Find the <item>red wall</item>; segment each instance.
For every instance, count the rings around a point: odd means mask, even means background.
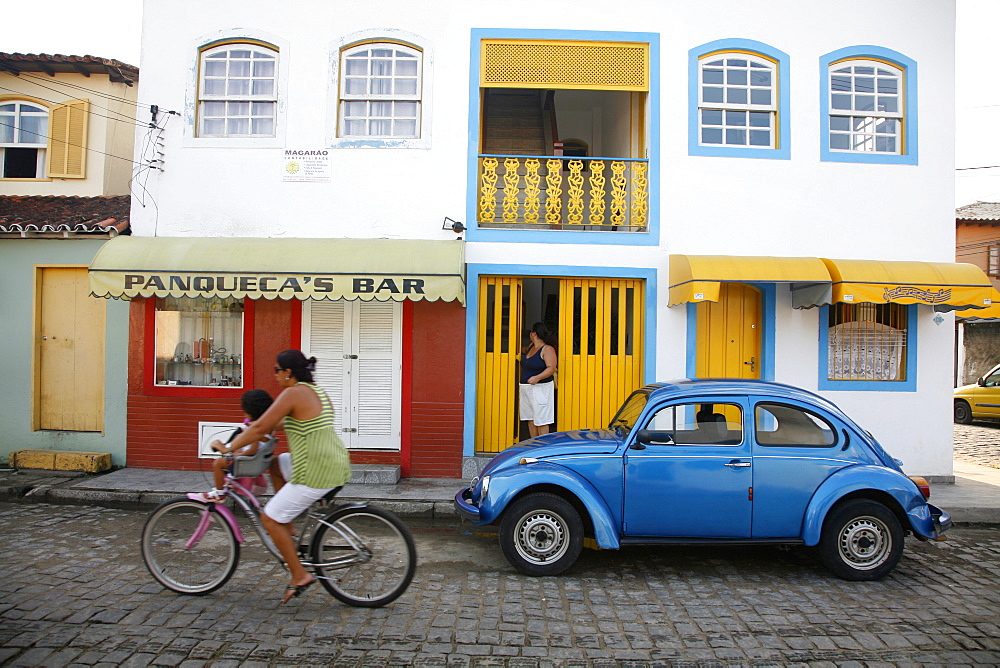
[[[216,397],[162,396],[147,396],[144,378],[146,347],[145,337],[147,312],[146,300],[134,299],[130,306],[129,339],[132,343],[129,353],[126,465],[133,468],[153,468],[175,470],[211,470],[211,461],[197,458],[199,421],[242,422],[243,416],[238,397]],[[270,301],[260,300],[255,303],[254,363],[247,386],[265,389],[275,397],[281,389],[273,378],[272,367],[276,354],[282,350],[298,346],[301,318],[301,301]]]
[[[402,451],[351,451],[351,460],[356,463],[400,464],[406,477],[460,477],[462,462],[465,309],[455,302],[404,302],[403,434]],[[128,467],[179,470],[210,470],[210,461],[197,458],[198,421],[242,422],[243,415],[237,398],[148,396],[144,385],[146,317],[148,313],[144,299],[135,299],[130,306],[130,339],[128,385],[128,432],[127,463]],[[254,364],[247,387],[263,388],[275,396],[281,391],[272,374],[273,361],[279,351],[301,346],[301,301],[255,301],[253,354]]]
[[[464,397],[465,308],[455,302],[432,302],[420,301],[413,304],[412,331],[412,391],[410,443],[410,477],[461,477]]]

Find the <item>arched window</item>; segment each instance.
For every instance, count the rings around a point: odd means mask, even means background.
[[[422,52],[415,48],[393,43],[366,43],[341,50],[340,100],[338,137],[393,138],[419,138],[421,127]]]
[[[777,110],[776,77],[776,62],[749,53],[731,52],[713,54],[699,59],[700,100],[699,105],[699,136],[701,145],[761,148],[774,148]]]
[[[902,127],[904,116],[904,107],[902,95],[903,73],[901,69],[883,62],[868,60],[848,60],[832,64],[829,68],[829,150],[869,153],[900,154],[902,149]]]
[[[277,70],[278,50],[261,45],[246,43],[229,43],[204,50],[201,55],[198,103],[198,137],[275,137],[277,103]]]
[[[0,102],[0,178],[45,178],[45,157],[48,144],[49,127],[49,113],[47,109],[37,104],[25,101],[14,100]]]

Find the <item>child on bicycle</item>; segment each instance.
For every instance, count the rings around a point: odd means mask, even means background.
[[[214,487],[211,491],[199,494],[201,500],[209,502],[218,502],[223,500],[222,489],[224,485],[224,475],[232,469],[235,456],[249,456],[256,453],[259,442],[252,443],[234,452],[232,448],[228,446],[244,429],[259,418],[272,404],[273,400],[269,393],[261,389],[247,390],[241,397],[241,407],[245,415],[244,423],[245,427],[236,429],[224,445],[218,438],[212,441],[208,446],[222,455],[216,459],[213,465]]]

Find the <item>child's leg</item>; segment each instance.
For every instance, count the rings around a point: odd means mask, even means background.
[[[221,490],[224,485],[224,477],[231,463],[231,459],[224,456],[219,456],[213,464],[214,489]]]

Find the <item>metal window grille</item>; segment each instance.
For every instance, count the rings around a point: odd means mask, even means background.
[[[828,363],[828,380],[869,381],[906,381],[907,306],[898,304],[878,304],[865,302],[856,304],[838,303],[829,308]]]
[[[988,250],[988,272],[989,276],[994,277],[1000,276],[1000,245],[991,245]]]

